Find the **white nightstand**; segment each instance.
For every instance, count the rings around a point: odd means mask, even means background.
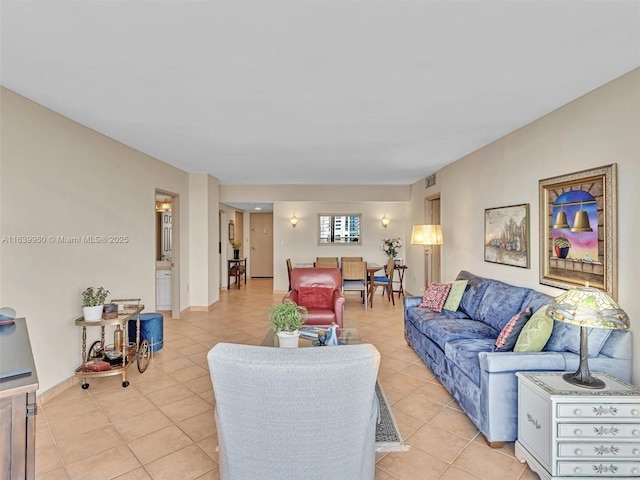
[[[529,373],[518,373],[518,439],[515,444],[515,454],[520,461],[524,462],[544,480],[578,477],[584,479],[609,478],[640,478],[640,389],[606,374],[594,374],[607,384],[603,390],[594,390],[571,385],[563,380],[562,373]]]

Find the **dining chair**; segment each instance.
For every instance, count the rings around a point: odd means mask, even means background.
[[[315,267],[326,268],[339,268],[338,261],[338,257],[317,257],[315,263],[314,261],[314,265]]]
[[[374,276],[373,282],[370,286],[371,290],[369,297],[370,307],[373,308],[373,299],[378,286],[383,287],[382,295],[387,294],[388,299],[392,301],[393,305],[395,305],[395,301],[392,289],[393,289],[393,284],[392,286],[395,263],[395,259],[390,256],[388,262],[385,268],[385,276]]]
[[[367,310],[368,302],[366,298],[367,294],[367,274],[366,263],[363,261],[345,261],[343,260],[341,264],[342,266],[342,289],[343,293],[346,291],[360,291],[362,302]]]
[[[363,261],[363,257],[341,257],[340,261],[341,265],[345,262],[354,262]]]

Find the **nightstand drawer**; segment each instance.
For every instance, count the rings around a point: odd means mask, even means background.
[[[558,425],[558,438],[562,439],[579,438],[590,439],[594,438],[603,439],[637,439],[640,443],[640,424],[621,424],[579,423],[564,423]]]
[[[559,404],[557,414],[558,418],[604,418],[627,419],[640,419],[640,405],[631,403],[627,404],[623,403],[606,403],[591,403]]]
[[[627,462],[604,461],[600,462],[558,462],[558,476],[582,476],[610,478],[629,476],[636,476],[640,475],[640,462]]]
[[[627,442],[608,441],[604,442],[564,442],[558,443],[558,456],[562,458],[617,458],[633,459],[637,458],[640,462],[640,444],[636,442]]]

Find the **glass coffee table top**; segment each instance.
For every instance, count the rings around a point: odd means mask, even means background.
[[[338,339],[341,344],[358,344],[362,343],[357,329],[347,324],[346,323],[344,328],[338,330]],[[276,347],[279,346],[277,335],[274,332],[273,328],[270,328],[263,340],[261,344],[263,346],[272,346]],[[318,342],[317,338],[311,338],[301,335],[300,335],[298,343],[299,347],[311,347],[318,346]],[[313,326],[313,327],[324,328],[328,331],[328,327]]]

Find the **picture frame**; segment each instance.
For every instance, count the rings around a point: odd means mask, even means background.
[[[550,178],[539,180],[540,228],[540,283],[564,289],[584,286],[587,281],[589,286],[605,291],[617,301],[617,164],[604,166]]]
[[[230,220],[228,226],[228,238],[230,242],[235,240],[235,228],[234,221],[232,220]]]
[[[530,268],[529,213],[529,203],[485,209],[484,261],[523,268]]]

